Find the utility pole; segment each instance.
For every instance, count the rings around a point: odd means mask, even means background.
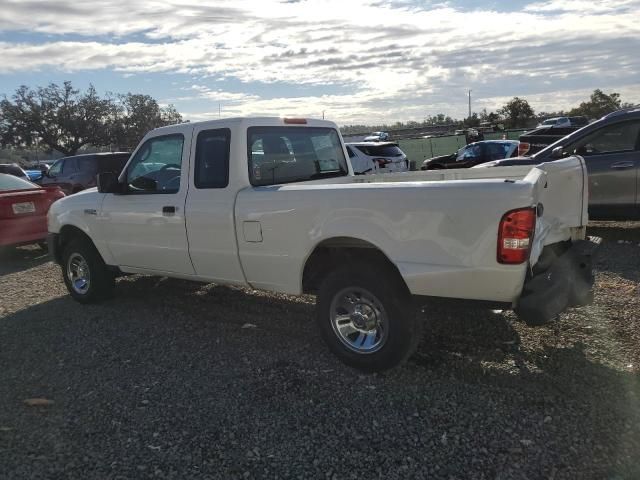
[[[468,109],[469,115],[468,113],[468,117],[470,120],[472,115],[471,102],[471,94],[472,90],[470,88],[468,91],[468,105],[469,105]]]
[[[219,103],[219,118],[221,118],[221,103]]]
[[[324,121],[325,117],[325,110],[323,110],[322,113],[322,118]]]

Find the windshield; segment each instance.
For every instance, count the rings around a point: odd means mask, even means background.
[[[471,159],[481,157],[481,145],[477,144],[473,144],[462,148],[457,153],[456,161],[463,161]]]
[[[0,191],[16,190],[23,189],[29,189],[40,188],[34,184],[23,179],[9,174],[0,173]]]
[[[304,181],[331,176],[342,176],[348,174],[348,168],[341,142],[336,130],[331,128],[309,127],[250,127],[247,134],[249,169],[250,178],[252,185],[269,185]]]
[[[542,125],[556,125],[554,124],[558,123],[558,119],[550,119],[543,122],[542,121]]]

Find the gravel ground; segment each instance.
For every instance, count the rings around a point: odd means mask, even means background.
[[[593,306],[567,312],[554,325],[533,329],[518,322],[510,312],[427,309],[425,337],[416,355],[403,367],[381,375],[365,376],[340,364],[325,348],[313,323],[313,297],[298,298],[232,288],[137,276],[119,279],[116,298],[98,306],[80,306],[67,296],[58,269],[36,249],[20,248],[0,257],[0,477],[4,479],[282,478],[585,479],[639,479],[640,470],[640,223],[594,223],[589,232],[605,238],[597,268],[597,296]],[[47,399],[46,405],[27,405],[25,399]]]

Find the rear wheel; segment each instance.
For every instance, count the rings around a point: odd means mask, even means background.
[[[108,269],[100,255],[91,242],[83,238],[77,238],[70,241],[63,250],[62,261],[62,270],[65,283],[70,294],[73,298],[81,303],[93,303],[98,302],[110,296],[115,283],[113,274]]]
[[[319,288],[317,311],[317,319],[323,338],[330,348],[344,363],[364,371],[371,372],[381,371],[392,368],[404,362],[414,351],[420,338],[421,323],[411,297],[398,274],[383,268],[373,268],[365,264],[358,263],[345,266],[327,275]]]

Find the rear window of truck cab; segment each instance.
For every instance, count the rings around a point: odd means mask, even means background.
[[[338,176],[348,175],[348,169],[342,145],[337,131],[331,128],[317,127],[278,127],[250,127],[247,132],[249,177],[252,185],[261,186],[305,181]]]

